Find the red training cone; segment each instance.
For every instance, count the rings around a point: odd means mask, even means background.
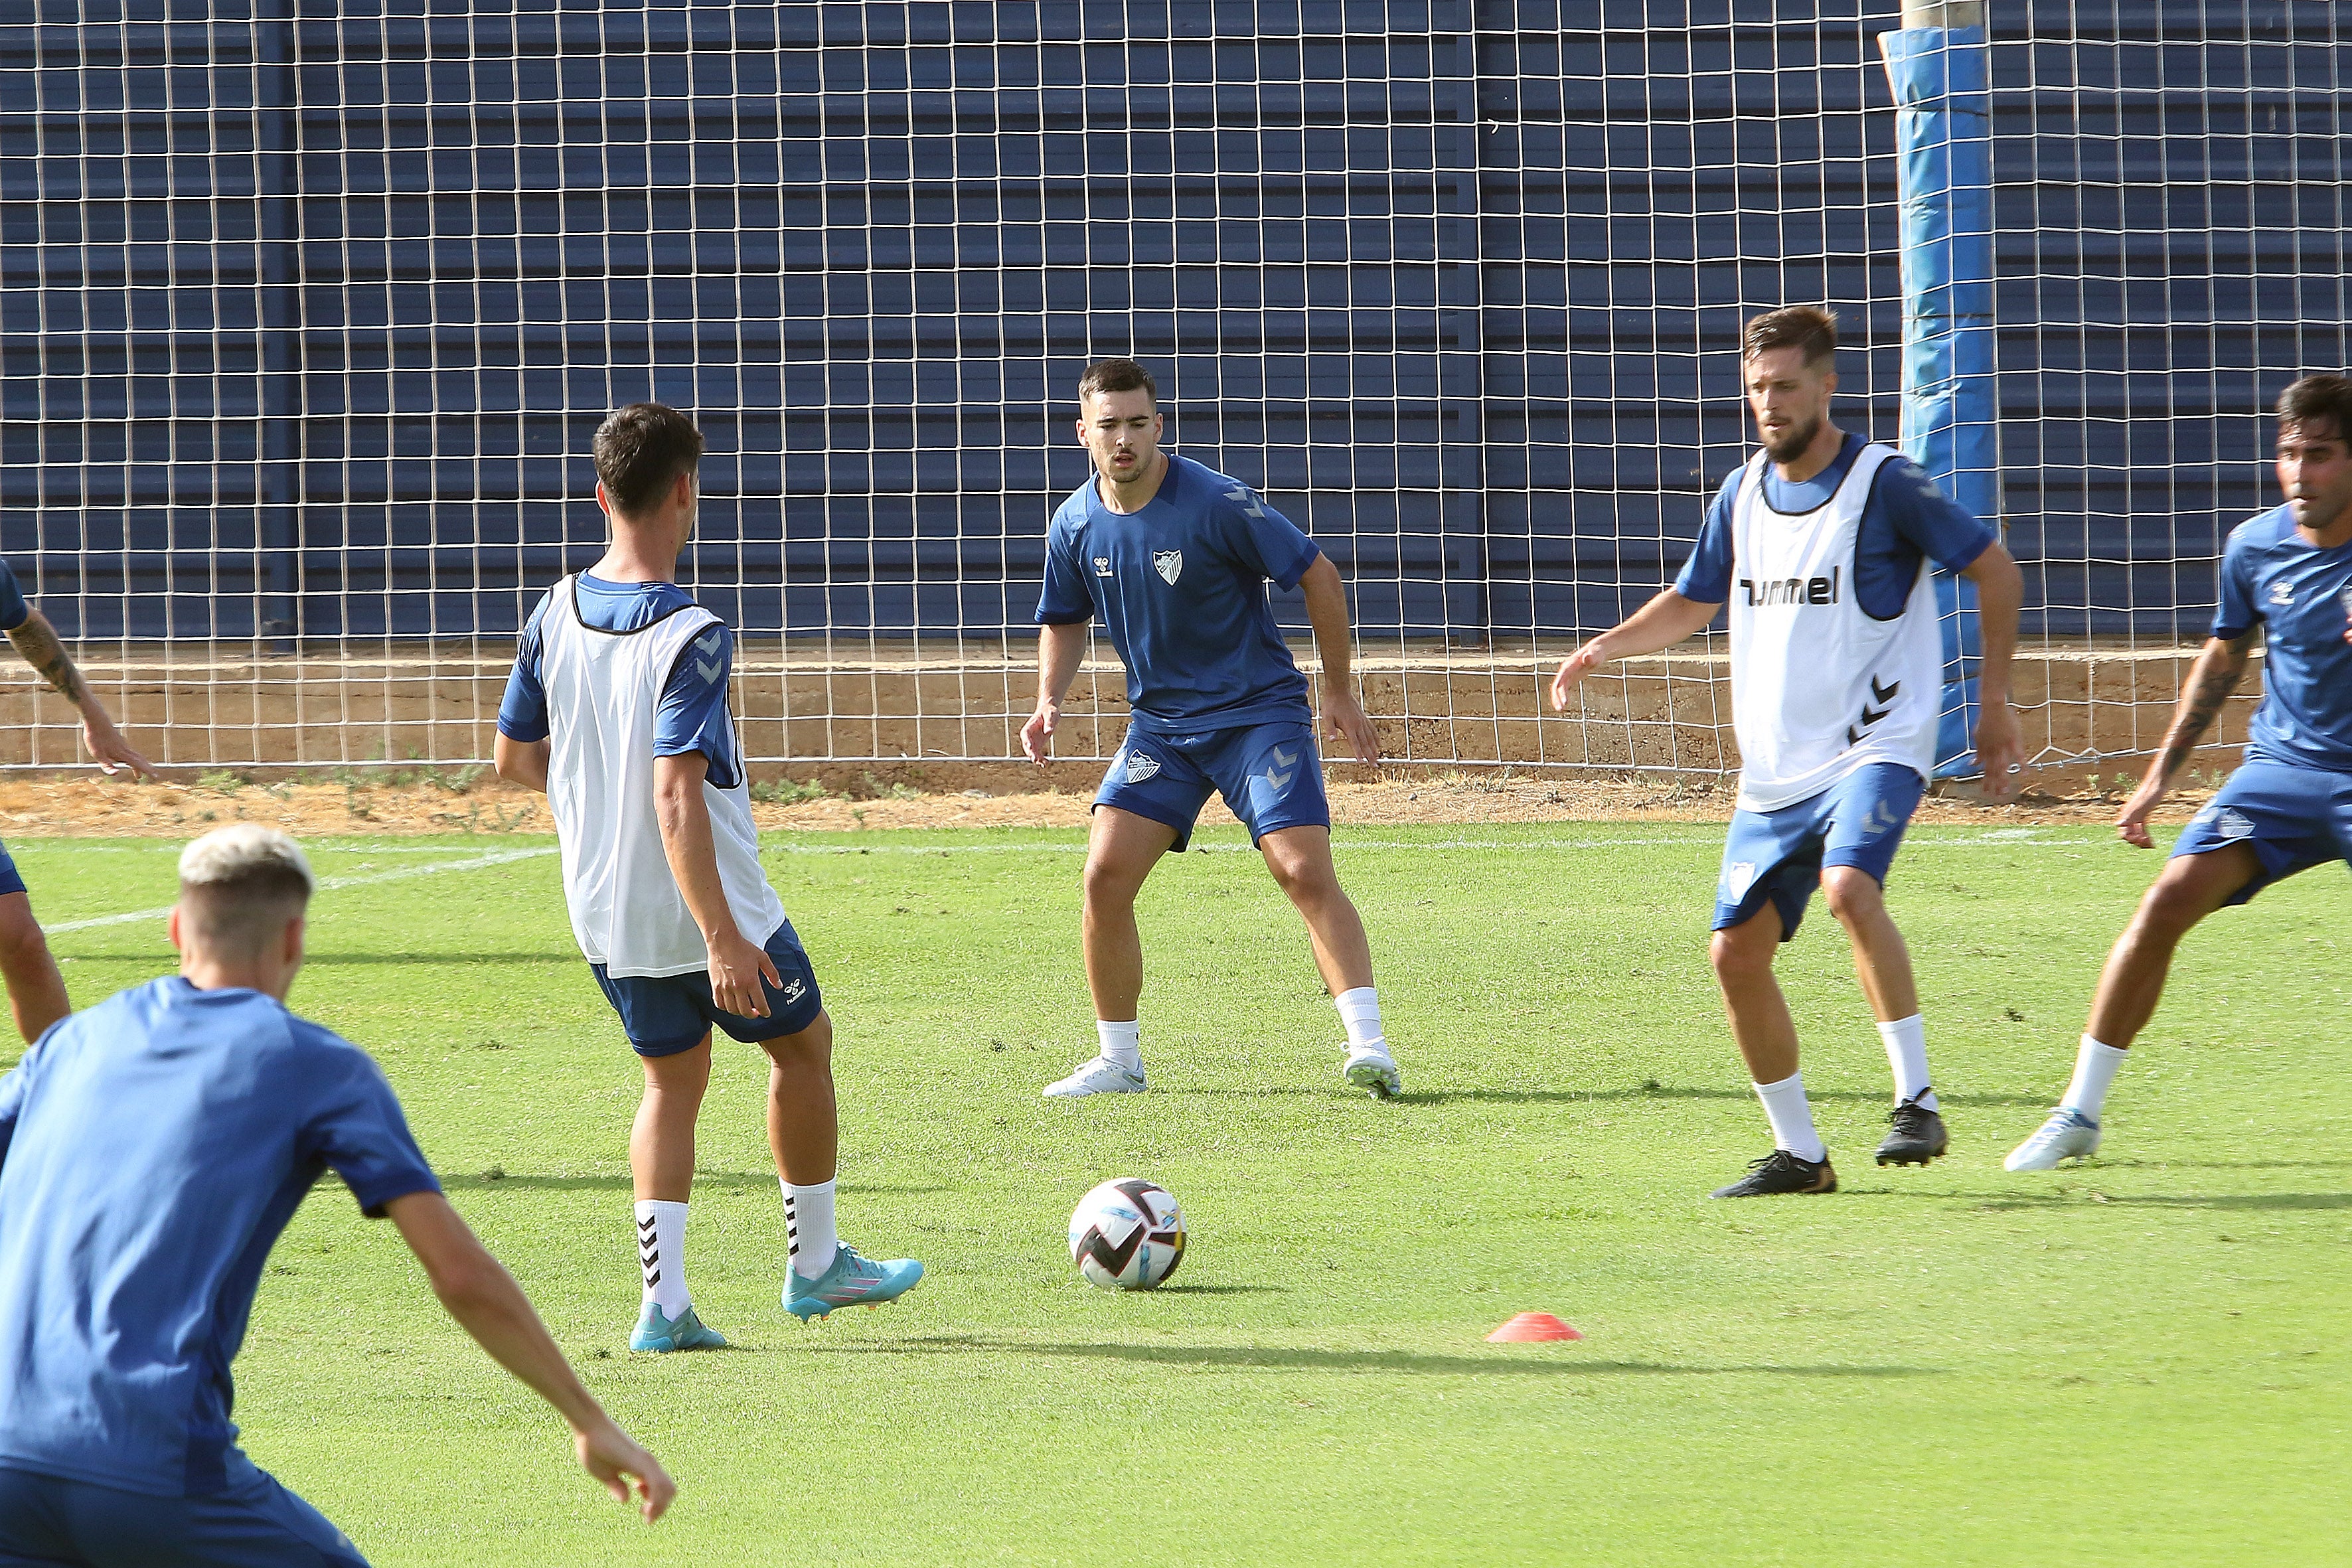
[[[1585,1336],[1553,1314],[1531,1311],[1519,1313],[1487,1336],[1487,1342],[1495,1343],[1580,1340]]]

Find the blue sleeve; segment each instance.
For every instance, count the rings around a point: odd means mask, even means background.
[[[663,689],[656,718],[654,752],[656,757],[700,752],[709,761],[709,782],[718,788],[732,788],[740,780],[736,767],[734,730],[727,704],[732,664],[732,634],[724,624],[713,624],[683,646]]]
[[[1227,537],[1236,557],[1286,593],[1295,589],[1309,566],[1321,552],[1312,540],[1247,486],[1237,482],[1222,493],[1231,525]]]
[[[5,561],[0,561],[0,631],[10,631],[23,626],[30,616],[31,609],[12,570]]]
[[[1731,514],[1743,470],[1734,470],[1711,502],[1693,552],[1674,584],[1674,591],[1693,603],[1722,605],[1730,597],[1735,565]]]
[[[1911,546],[1952,572],[1965,571],[1996,541],[1995,531],[1949,500],[1928,475],[1906,458],[1890,458],[1877,479],[1875,499],[1896,532]]]
[[[348,1053],[351,1068],[327,1089],[303,1132],[304,1152],[324,1162],[343,1179],[366,1217],[380,1218],[387,1203],[415,1192],[440,1192],[440,1184],[414,1140],[396,1096],[373,1060],[334,1036],[325,1037]]]
[[[1034,619],[1039,625],[1080,624],[1094,617],[1095,608],[1076,546],[1076,530],[1058,515],[1049,528],[1041,596]]]
[[[2219,595],[2211,629],[2211,637],[2230,642],[2246,635],[2263,616],[2245,567],[2245,553],[2239,546],[2235,533],[2226,543],[2219,574]]]
[[[539,669],[541,645],[541,622],[550,601],[543,596],[527,623],[520,641],[518,656],[502,699],[497,725],[499,733],[517,742],[530,742],[549,739],[550,728],[545,694]]]

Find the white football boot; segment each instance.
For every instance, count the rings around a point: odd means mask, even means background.
[[[1145,1076],[1140,1068],[1129,1069],[1106,1057],[1098,1056],[1078,1067],[1068,1076],[1046,1087],[1042,1093],[1046,1098],[1073,1098],[1103,1093],[1142,1093],[1147,1088]]]
[[[1343,1065],[1343,1077],[1351,1086],[1367,1090],[1377,1099],[1391,1099],[1402,1093],[1401,1075],[1396,1063],[1382,1046],[1370,1046],[1350,1050]]]
[[[2004,1162],[2004,1169],[2012,1172],[2035,1172],[2052,1170],[2068,1158],[2085,1158],[2096,1152],[2100,1139],[2100,1124],[2063,1105],[2053,1112],[2041,1129],[2010,1153]]]

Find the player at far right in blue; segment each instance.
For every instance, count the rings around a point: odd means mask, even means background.
[[[2042,1171],[2098,1150],[2105,1097],[2132,1043],[2155,1013],[2176,948],[2190,929],[2221,907],[2246,903],[2267,885],[2327,861],[2352,861],[2352,378],[2325,374],[2289,385],[2277,403],[2276,474],[2286,501],[2234,529],[2224,549],[2211,635],[2187,676],[2166,741],[2116,822],[2120,837],[2141,848],[2154,847],[2146,822],[2245,673],[2257,625],[2266,639],[2263,696],[2252,718],[2242,765],[2189,825],[2104,965],[2067,1091],[2044,1125],[2006,1158],[2009,1171]]]
[[[1736,1039],[1773,1131],[1776,1149],[1714,1197],[1834,1192],[1837,1179],[1805,1100],[1794,1024],[1772,970],[1779,945],[1791,939],[1817,886],[1851,940],[1856,970],[1894,1072],[1895,1102],[1876,1163],[1923,1165],[1946,1152],[1948,1138],[1929,1079],[1922,1017],[1907,948],[1882,895],[1889,868],[1934,765],[1941,707],[1942,647],[1931,559],[1979,585],[1981,620],[1980,719],[1975,742],[1989,797],[2012,792],[2021,750],[2008,695],[2022,578],[1991,529],[1947,500],[1931,479],[1895,449],[1841,431],[1829,417],[1836,387],[1834,317],[1802,306],[1754,317],[1743,332],[1742,382],[1764,448],[1723,482],[1679,579],[1622,625],[1586,642],[1564,662],[1551,688],[1555,708],[1565,709],[1576,682],[1612,660],[1661,650],[1705,628],[1728,601],[1734,724],[1743,766],[1719,879],[1710,953]]]
[[[1133,903],[1143,881],[1165,852],[1183,850],[1212,790],[1222,795],[1308,927],[1316,959],[1348,1034],[1345,1080],[1382,1099],[1401,1092],[1400,1072],[1383,1040],[1365,928],[1336,877],[1308,687],[1282,637],[1265,588],[1302,589],[1322,665],[1322,711],[1362,762],[1379,761],[1378,738],[1350,689],[1347,594],[1337,569],[1308,538],[1245,485],[1159,447],[1163,421],[1150,373],[1129,359],[1095,363],[1079,379],[1077,432],[1096,471],[1053,515],[1040,605],[1040,696],[1021,736],[1030,760],[1044,763],[1087,643],[1087,622],[1098,616],[1127,668],[1131,725],[1097,794],[1084,883],[1084,955],[1097,1020],[1099,1054],[1044,1090],[1049,1098],[1144,1090],[1139,1018],[1143,963]]]

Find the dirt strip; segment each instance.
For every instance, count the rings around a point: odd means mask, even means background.
[[[479,770],[416,769],[389,774],[352,774],[337,781],[251,783],[223,772],[202,781],[135,784],[89,773],[0,779],[0,837],[138,836],[185,837],[220,822],[254,819],[302,836],[545,833],[553,829],[542,797],[501,784]],[[1335,823],[1345,826],[1596,821],[1722,821],[1731,814],[1732,788],[1725,782],[1664,779],[1614,782],[1532,780],[1466,773],[1458,776],[1329,784]],[[846,831],[955,827],[1076,826],[1087,821],[1089,792],[925,793],[900,784],[865,797],[782,782],[759,785],[754,815],[761,829]],[[1924,801],[1916,820],[1927,823],[2105,826],[2119,808],[2118,787],[2093,791],[2077,784],[2064,795],[2029,791],[2017,804],[1987,806],[1957,788]],[[2184,822],[2210,790],[2179,791],[2157,816],[2159,822]],[[1214,800],[1203,816],[1204,826],[1234,821]]]

